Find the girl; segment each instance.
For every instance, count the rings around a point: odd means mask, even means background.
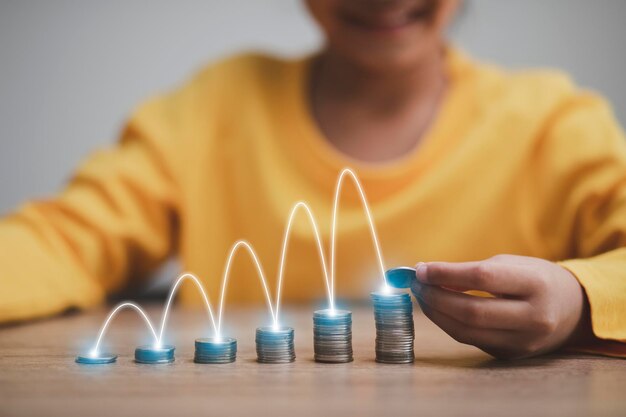
[[[203,278],[210,293],[217,295],[224,259],[231,244],[243,236],[255,246],[270,276],[275,276],[283,229],[289,208],[298,200],[308,201],[323,230],[329,230],[335,179],[344,166],[352,167],[359,176],[370,203],[388,265],[440,260],[448,261],[419,263],[413,291],[425,314],[458,341],[474,345],[495,356],[513,358],[537,355],[565,347],[618,355],[626,351],[617,341],[626,339],[626,151],[625,139],[605,100],[576,88],[564,74],[552,71],[510,72],[471,60],[445,42],[444,33],[460,4],[453,0],[311,0],[306,3],[327,38],[324,49],[314,56],[292,62],[261,55],[239,56],[206,68],[177,91],[148,100],[130,119],[117,146],[95,154],[78,171],[66,189],[54,199],[30,203],[0,222],[0,321],[24,320],[100,303],[104,296],[140,279],[175,252],[185,268]],[[363,297],[378,284],[375,254],[358,193],[346,185],[337,227],[337,293],[342,297]],[[319,298],[324,292],[313,235],[305,218],[295,222],[286,267],[285,297],[296,302]],[[246,301],[261,297],[252,265],[239,257],[234,265],[231,298]],[[187,303],[200,300],[192,287],[185,287],[181,296]],[[483,298],[468,289],[486,292],[492,296]]]

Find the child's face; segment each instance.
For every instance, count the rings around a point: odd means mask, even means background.
[[[330,51],[340,55],[351,63],[366,70],[378,72],[395,72],[414,68],[438,50],[442,46],[443,33],[457,8],[460,0],[306,0],[309,10],[326,35],[327,45]]]

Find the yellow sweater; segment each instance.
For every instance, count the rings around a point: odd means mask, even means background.
[[[177,252],[185,270],[198,274],[216,303],[225,260],[232,242],[244,238],[254,246],[274,287],[285,223],[292,205],[301,199],[309,203],[318,221],[327,246],[335,181],[342,168],[351,167],[358,173],[369,200],[387,267],[434,260],[463,261],[482,259],[501,253],[520,254],[560,261],[579,278],[590,300],[594,333],[602,339],[626,340],[626,188],[626,142],[609,106],[598,96],[577,90],[566,76],[554,71],[509,72],[473,61],[454,51],[448,52],[447,63],[451,86],[436,120],[418,148],[398,161],[377,165],[361,163],[339,153],[323,137],[311,117],[305,93],[310,59],[287,61],[256,55],[240,56],[206,68],[179,90],[150,100],[133,114],[117,146],[96,153],[81,166],[65,190],[53,199],[29,203],[0,222],[0,322],[50,315],[71,307],[85,308],[99,303],[105,295],[139,279],[172,254]],[[375,252],[358,195],[348,182],[341,200],[337,229],[337,298],[364,298],[380,284]],[[286,262],[284,296],[287,301],[323,300],[325,289],[313,234],[305,216],[296,220]],[[228,300],[261,301],[264,296],[248,256],[238,256],[234,263]],[[198,302],[197,290],[189,284],[182,289],[183,300]]]

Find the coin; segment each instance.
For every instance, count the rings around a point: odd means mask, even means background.
[[[255,337],[257,356],[257,361],[261,363],[287,363],[295,361],[294,329],[290,327],[260,327],[256,329],[256,339]]]
[[[81,364],[108,364],[116,362],[117,358],[117,355],[106,353],[100,353],[102,354],[90,355],[79,355],[75,358],[75,362]]]
[[[414,332],[413,309],[410,297],[407,293],[384,293],[376,292],[371,294],[371,298],[374,306],[374,313],[376,333],[375,348],[377,362],[386,363],[410,363],[414,361]]]
[[[413,280],[416,279],[416,271],[414,268],[406,267],[398,267],[396,268],[390,269],[385,272],[386,279],[388,284],[392,287],[397,288],[410,288]]]
[[[230,338],[201,338],[195,340],[195,349],[194,362],[205,364],[221,364],[234,362],[236,360],[237,348],[237,343],[236,339]]]
[[[174,355],[175,347],[168,345],[160,346],[144,345],[136,348],[135,351],[135,362],[147,364],[161,364],[173,362],[175,358]]]
[[[344,363],[353,361],[352,338],[352,312],[343,310],[330,310],[329,309],[315,311],[313,317],[314,329],[314,358],[317,362],[332,363]]]

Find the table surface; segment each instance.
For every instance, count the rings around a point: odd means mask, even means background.
[[[592,356],[555,355],[513,362],[494,360],[477,349],[456,343],[420,313],[415,313],[416,341],[416,359],[413,365],[385,365],[374,362],[374,324],[371,309],[363,306],[353,308],[353,340],[355,361],[347,364],[320,364],[312,360],[312,309],[286,308],[282,320],[296,329],[296,362],[282,365],[259,364],[255,361],[254,330],[267,321],[267,314],[262,309],[230,307],[225,317],[226,332],[238,339],[239,354],[236,363],[221,365],[201,365],[192,362],[194,339],[211,333],[205,311],[174,308],[164,339],[176,345],[176,362],[166,365],[143,365],[132,362],[134,347],[149,340],[149,334],[141,320],[131,311],[122,313],[116,318],[104,343],[107,349],[121,355],[115,364],[98,366],[74,364],[75,354],[88,349],[107,313],[105,309],[22,325],[0,328],[0,415],[83,416],[118,415],[182,416],[333,415],[455,415],[474,416],[497,415],[565,415],[569,417],[581,415],[626,416],[626,361]],[[160,305],[147,308],[151,318],[160,319]]]

